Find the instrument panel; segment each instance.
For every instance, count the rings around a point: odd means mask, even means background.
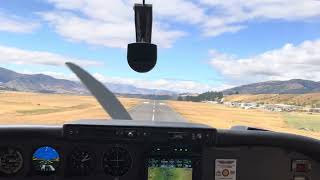
[[[60,156],[56,149],[53,148],[49,146],[42,146],[44,147],[40,147],[33,153],[32,158],[32,163],[34,172],[38,174],[49,175],[54,174],[58,168],[60,164]]]
[[[95,170],[96,166],[96,161],[97,161],[95,153],[87,148],[83,147],[81,148],[77,148],[71,152],[70,156],[69,156],[67,161],[70,172],[70,175],[79,176],[89,176]]]
[[[3,175],[8,176],[13,175],[20,171],[22,169],[23,165],[23,157],[21,151],[15,148],[9,147],[3,147],[1,148],[0,149],[0,173]]]
[[[104,154],[102,162],[104,170],[105,173],[110,175],[114,177],[119,177],[124,175],[128,172],[132,165],[132,158],[129,151],[121,147],[112,147]]]
[[[100,144],[91,144],[87,146],[78,143],[72,144],[66,143],[62,143],[58,146],[41,146],[38,148],[30,148],[28,144],[13,145],[4,149],[10,149],[0,152],[5,155],[1,157],[1,172],[0,179],[4,177],[17,178],[25,177],[26,178],[64,178],[68,179],[73,178],[104,178],[109,179],[118,178],[129,179],[132,177],[142,177],[147,180],[158,179],[158,177],[163,175],[191,179],[200,173],[192,169],[200,164],[201,156],[192,154],[188,148],[176,148],[176,145],[170,152],[162,146],[158,146],[155,148],[146,148],[151,151],[142,150],[132,144],[112,144],[108,145]],[[23,147],[28,147],[21,150],[17,151],[15,147]],[[73,147],[67,147],[71,145]],[[33,154],[30,156],[27,154]]]
[[[187,159],[167,158],[164,157],[160,158],[152,158],[148,159],[148,180],[159,179],[177,179],[192,180],[193,178],[193,164],[191,159]]]
[[[104,179],[108,180],[127,179],[155,180],[159,179],[210,180],[245,180],[256,179],[267,180],[271,179],[276,180],[305,180],[320,179],[320,167],[318,161],[302,153],[286,147],[274,147],[266,145],[229,145],[227,136],[218,136],[225,133],[205,127],[192,128],[184,125],[177,127],[131,126],[106,126],[96,125],[70,124],[54,130],[41,130],[36,128],[29,131],[22,137],[20,131],[16,130],[17,134],[8,134],[7,138],[1,134],[0,151],[0,179],[84,179]],[[223,147],[217,143],[222,139],[224,143]],[[36,135],[37,130],[40,135]]]

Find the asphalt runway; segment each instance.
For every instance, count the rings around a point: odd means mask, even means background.
[[[183,122],[187,122],[187,120],[185,119],[171,108],[167,105],[165,101],[151,100],[144,100],[146,101],[142,101],[142,103],[136,106],[132,109],[129,112],[131,116],[134,120],[141,120],[160,121],[164,121]]]

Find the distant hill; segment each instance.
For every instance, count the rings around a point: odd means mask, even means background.
[[[221,92],[210,91],[196,95],[190,95],[180,94],[177,98],[178,101],[190,101],[194,102],[209,101],[215,101],[219,100],[223,98],[223,93]]]
[[[271,81],[256,83],[240,86],[229,89],[223,91],[223,93],[227,95],[234,94],[300,94],[311,93],[320,92],[320,82],[317,82],[308,80],[296,79],[291,79],[293,80],[283,81]]]
[[[315,105],[320,107],[320,93],[309,93],[307,94],[259,94],[255,95],[251,94],[246,94],[232,95],[224,97],[224,101],[227,102],[253,102],[269,104],[287,104],[305,106],[315,106]]]
[[[164,95],[168,95],[172,96],[177,94],[177,93],[172,91],[155,89],[141,88],[136,87],[132,85],[124,84],[108,83],[104,84],[113,92],[117,93],[122,94],[145,95],[156,95],[160,96]]]
[[[7,69],[3,68],[0,67],[0,82],[4,83],[15,79],[20,77],[23,76],[23,75]]]
[[[83,94],[87,93],[87,91],[80,83],[72,81],[60,79],[53,78],[53,77],[41,74],[29,75],[24,75],[20,74],[22,75],[14,79],[4,83],[2,85],[6,87],[15,89],[18,91],[29,91],[33,92],[52,93],[76,93]]]
[[[4,68],[0,68],[0,90],[21,91],[33,92],[50,93],[60,93],[83,94],[88,94],[87,90],[80,82],[62,79],[58,79],[47,75],[41,74],[24,74],[15,72]],[[119,94],[130,94],[153,95],[176,95],[176,93],[172,91],[153,89],[142,88],[138,88],[132,85],[111,83],[104,84],[113,92]]]

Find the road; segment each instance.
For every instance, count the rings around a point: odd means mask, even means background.
[[[129,112],[131,116],[134,120],[141,120],[160,121],[165,121],[182,122],[186,122],[187,120],[185,119],[171,108],[163,101],[151,100],[145,100],[140,104],[136,106],[132,109]]]

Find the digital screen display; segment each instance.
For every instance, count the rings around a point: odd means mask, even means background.
[[[149,159],[148,166],[148,180],[192,180],[192,160],[188,159],[175,159],[151,158],[153,159]]]
[[[34,153],[32,157],[33,166],[35,171],[38,172],[47,174],[54,173],[58,167],[59,166],[60,158],[58,153],[55,149],[51,147],[45,146],[46,147],[41,147],[37,149]]]

